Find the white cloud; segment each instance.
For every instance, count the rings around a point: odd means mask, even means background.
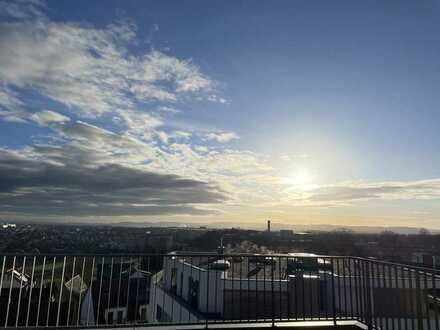
[[[183,131],[177,130],[179,131],[174,131],[171,136],[172,138],[177,139],[181,139],[186,140],[192,137],[192,133],[187,131]]]
[[[169,137],[169,136],[166,132],[162,131],[157,131],[156,134],[160,140],[164,143],[168,143]]]
[[[280,160],[288,162],[289,161],[301,159],[306,159],[310,158],[310,156],[306,154],[294,154],[292,155],[284,154],[279,156]]]
[[[180,111],[174,108],[167,106],[162,106],[157,109],[158,112],[173,114],[176,114],[180,112]]]
[[[440,199],[440,179],[432,179],[430,180],[408,181],[398,182],[400,181],[376,182],[349,182],[323,186],[311,191],[309,198],[311,201],[330,202],[341,203],[360,200],[370,200],[374,199],[393,200],[437,199]]]
[[[186,92],[209,91],[213,89],[214,82],[200,72],[199,68],[189,61],[182,61],[176,58],[157,51],[153,51],[149,54],[145,55],[143,59],[139,62],[139,65],[143,70],[138,73],[138,78],[148,82],[163,81],[168,81],[175,84],[174,89],[176,93]]]
[[[39,17],[43,16],[43,10],[45,9],[45,5],[42,1],[36,0],[21,0],[9,1],[0,1],[0,17],[3,16],[10,18],[17,19],[22,19],[34,17]]]
[[[95,118],[107,113],[114,113],[122,119],[128,130],[141,131],[144,123],[147,130],[158,124],[159,119],[154,119],[152,114],[138,113],[139,102],[161,101],[174,103],[193,94],[211,100],[216,99],[215,82],[201,72],[199,68],[190,61],[180,59],[155,50],[136,56],[129,54],[126,46],[136,41],[136,26],[130,22],[121,22],[109,25],[103,29],[98,29],[88,25],[55,22],[51,21],[41,13],[42,6],[36,4],[27,6],[18,3],[7,6],[6,14],[14,19],[0,23],[0,81],[3,86],[0,98],[2,117],[10,120],[13,116],[25,120],[23,110],[18,107],[21,101],[18,93],[13,94],[10,88],[33,90],[46,97],[64,104],[80,117],[87,118]],[[173,109],[163,104],[163,111]],[[133,120],[135,112],[141,119]]]
[[[18,99],[17,95],[10,90],[5,87],[2,89],[0,89],[0,106],[6,109],[8,108],[12,109],[16,109],[21,107],[23,103]]]
[[[117,112],[118,116],[117,118],[122,121],[122,125],[124,126],[128,133],[144,140],[151,140],[155,129],[162,125],[163,123],[161,119],[155,116],[148,113],[130,110],[122,110]]]
[[[2,89],[0,86],[0,118],[6,121],[15,122],[24,122],[27,115],[22,109],[23,103],[18,97],[17,94],[12,91],[5,86],[4,85]]]
[[[59,113],[53,111],[47,110],[39,112],[38,112],[31,115],[31,119],[39,124],[43,126],[54,123],[62,123],[70,121],[70,118]]]
[[[29,160],[60,166],[78,165],[82,168],[108,168],[113,165],[165,175],[170,173],[202,182],[219,184],[222,190],[228,193],[234,203],[259,203],[277,198],[279,185],[268,162],[260,155],[247,151],[226,149],[222,146],[194,146],[193,136],[225,144],[240,137],[234,132],[207,132],[203,130],[194,133],[187,127],[166,127],[166,116],[177,113],[178,102],[187,101],[189,97],[222,103],[227,101],[216,94],[216,82],[206,76],[191,60],[182,60],[159,51],[153,51],[137,56],[129,55],[127,44],[136,41],[136,27],[130,22],[112,24],[103,29],[77,24],[53,22],[37,10],[33,14],[14,14],[15,19],[0,24],[0,116],[7,120],[32,121],[52,128],[60,137],[56,145],[36,145],[20,150],[19,154]],[[35,92],[64,105],[82,121],[74,121],[56,112],[47,110],[33,113],[26,111],[27,106],[20,97],[22,90]],[[102,119],[110,119],[118,134],[97,126]]]
[[[225,143],[235,139],[239,139],[239,137],[236,133],[232,132],[211,132],[206,134],[206,138],[209,140],[214,140],[220,143]]]

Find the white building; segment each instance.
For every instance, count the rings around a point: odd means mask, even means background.
[[[418,301],[422,306],[418,316],[427,319],[426,310],[431,309],[440,293],[433,288],[440,288],[440,277],[433,283],[431,278],[426,279],[404,267],[386,268],[382,265],[368,266],[367,262],[347,258],[327,259],[307,254],[294,254],[283,258],[257,255],[246,257],[235,256],[223,259],[223,256],[185,256],[176,254],[164,257],[164,269],[152,278],[150,290],[150,303],[148,309],[148,320],[153,323],[193,323],[220,320],[237,320],[292,319],[329,318],[336,317],[346,319],[360,315],[367,318],[368,312],[375,316],[374,322],[406,322],[406,318],[414,318],[417,311],[415,307],[410,313],[405,305]],[[370,311],[365,307],[368,302]]]
[[[321,283],[327,280],[320,273],[318,268],[307,273],[291,274],[287,273],[289,259],[283,259],[267,257],[257,255],[249,258],[235,257],[224,259],[214,256],[185,257],[176,255],[165,257],[162,271],[152,278],[150,290],[150,301],[148,314],[150,322],[192,322],[196,323],[209,319],[262,319],[271,317],[274,313],[281,318],[285,318],[289,314],[296,313],[320,315],[324,313],[325,308],[329,306],[329,286]]]

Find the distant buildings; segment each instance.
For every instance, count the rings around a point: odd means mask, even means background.
[[[16,224],[10,223],[4,223],[6,224],[2,224],[2,229],[9,229],[16,228]]]
[[[413,252],[411,256],[411,261],[414,263],[420,264],[431,268],[440,268],[440,257],[439,255],[435,255],[431,253],[427,252]]]
[[[173,247],[174,241],[174,239],[173,235],[167,234],[153,233],[149,232],[146,236],[146,243],[147,245],[155,248],[161,250],[169,250]]]
[[[294,233],[293,230],[288,230],[284,229],[283,231],[283,229],[279,231],[280,237],[282,239],[292,239],[294,237]]]

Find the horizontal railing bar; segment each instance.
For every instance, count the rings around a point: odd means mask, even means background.
[[[113,257],[138,257],[177,256],[211,257],[223,256],[226,257],[271,257],[275,258],[279,257],[304,258],[308,258],[312,259],[317,258],[358,258],[360,257],[329,255],[301,255],[297,256],[288,253],[284,254],[276,253],[278,254],[260,254],[238,253],[227,253],[221,254],[213,252],[212,253],[194,252],[183,253],[179,252],[175,253],[172,252],[168,253],[118,253],[115,254],[111,253],[99,253],[95,254],[91,253],[79,253],[81,254],[73,253],[42,253],[38,254],[32,253],[15,253],[1,252],[0,256],[4,256],[31,257],[35,256],[58,257]]]
[[[436,273],[440,273],[440,269],[412,265],[369,258],[355,256],[335,255],[293,255],[288,253],[284,254],[259,254],[237,253],[229,253],[225,254],[196,252],[182,253],[179,252],[175,253],[139,253],[107,254],[101,253],[97,254],[85,253],[84,254],[68,253],[63,254],[57,253],[42,253],[38,254],[32,253],[6,253],[2,252],[0,256],[13,257],[90,257],[140,257],[146,258],[151,257],[171,257],[175,256],[184,257],[219,257],[219,256],[227,258],[232,257],[243,257],[247,258],[252,257],[259,257],[263,258],[267,257],[278,258],[312,259],[349,259],[382,264],[392,266],[404,267],[409,270],[418,270],[426,272],[427,271]]]
[[[410,265],[401,263],[392,262],[381,260],[373,259],[362,257],[357,257],[352,256],[348,257],[336,257],[339,258],[350,258],[356,260],[365,261],[382,264],[390,266],[404,267],[408,269],[409,270],[419,270],[423,272],[429,271],[431,272],[440,273],[440,269],[431,268],[427,267]]]

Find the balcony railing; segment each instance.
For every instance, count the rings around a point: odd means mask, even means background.
[[[185,254],[177,253],[162,255],[0,255],[0,327],[10,328],[23,327],[74,327],[83,328],[105,326],[132,326],[202,324],[208,327],[212,324],[268,322],[273,324],[282,322],[327,321],[336,326],[343,321],[356,321],[371,329],[440,329],[440,274],[436,270],[355,257],[318,256],[289,254],[285,255],[267,255]]]

